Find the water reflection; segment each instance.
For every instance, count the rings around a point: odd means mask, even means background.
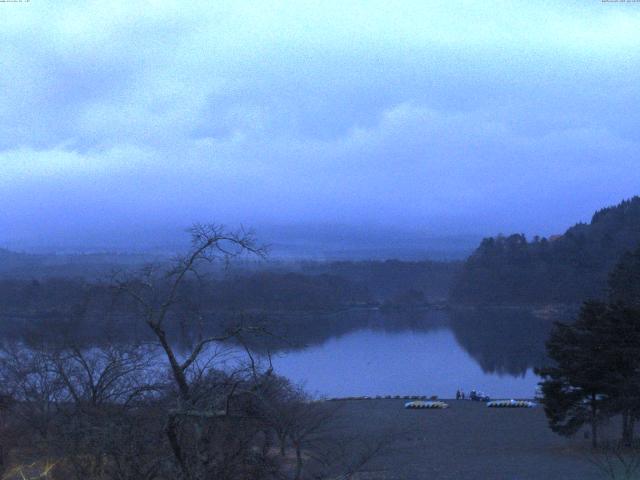
[[[460,346],[451,330],[442,329],[425,332],[389,332],[364,329],[328,341],[321,345],[276,356],[274,360],[276,371],[303,385],[312,392],[329,396],[434,394],[444,398],[452,397],[457,388],[483,390],[494,396],[519,397],[529,397],[533,395],[537,381],[530,370],[522,376],[503,376],[484,372],[478,363]]]
[[[553,322],[549,319],[536,317],[531,310],[496,308],[492,309],[471,309],[453,310],[450,314],[450,325],[458,342],[473,358],[480,366],[484,372],[522,376],[529,370],[545,363],[545,342],[550,332]]]
[[[295,381],[305,383],[310,390],[326,396],[435,394],[446,397],[452,396],[457,388],[483,390],[493,396],[530,397],[535,391],[537,379],[531,370],[545,363],[544,343],[552,326],[552,319],[542,319],[525,309],[454,309],[446,311],[415,310],[387,311],[360,309],[331,313],[293,313],[253,316],[244,320],[251,324],[261,323],[270,334],[244,338],[257,352],[273,354],[275,370]],[[146,339],[153,340],[144,326],[132,319],[125,318],[113,323],[69,324],[57,320],[47,322],[48,328],[38,328],[49,338],[64,338],[70,334],[79,335],[89,344],[110,341],[128,342]],[[225,324],[233,323],[237,318],[210,316],[197,326],[185,325],[168,333],[185,352],[197,338],[224,330]],[[28,329],[8,330],[6,326],[2,334],[5,338],[18,337],[38,340],[38,335]]]
[[[359,330],[368,330],[388,332],[429,332],[434,330],[450,328],[450,321],[448,313],[441,311],[415,310],[392,312],[385,312],[378,310],[355,309],[339,312],[315,314],[295,313],[272,315],[264,319],[264,329],[272,334],[267,336],[258,336],[253,339],[253,345],[256,349],[293,352],[322,344],[330,340],[338,339]]]
[[[303,323],[309,328],[299,329],[292,337],[294,318],[288,318],[289,338],[296,338],[296,346],[282,349],[274,362],[276,369],[282,374],[305,384],[309,390],[328,396],[358,395],[435,394],[444,397],[451,397],[457,388],[483,390],[493,396],[530,397],[534,394],[538,380],[532,369],[545,363],[544,343],[552,326],[552,320],[537,317],[527,310],[503,309],[467,309],[444,312],[421,311],[384,313],[377,311],[336,314],[329,319],[316,318]]]

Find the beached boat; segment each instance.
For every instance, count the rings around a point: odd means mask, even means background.
[[[535,402],[524,400],[516,400],[511,399],[507,400],[495,400],[487,402],[487,407],[494,408],[532,408],[536,406]]]
[[[415,400],[417,401],[412,401],[405,403],[404,407],[408,409],[444,409],[450,407],[447,403],[440,401],[427,401]]]

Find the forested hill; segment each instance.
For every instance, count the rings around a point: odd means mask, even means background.
[[[636,196],[615,206],[602,209],[594,214],[589,224],[581,223],[569,228],[562,236],[527,240],[523,234],[485,238],[466,262],[451,292],[451,301],[466,304],[521,304],[580,303],[586,299],[602,297],[606,292],[608,274],[624,253],[640,245],[640,197]]]

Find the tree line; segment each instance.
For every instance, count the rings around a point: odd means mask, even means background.
[[[465,263],[460,274],[452,287],[451,298],[455,303],[478,304],[580,304],[586,298],[605,299],[608,275],[622,254],[640,244],[640,197],[636,196],[617,205],[600,210],[594,214],[589,224],[580,223],[568,229],[564,234],[545,238],[535,237],[530,241],[522,234],[486,238]]]
[[[331,262],[327,263],[307,262],[281,265],[266,264],[262,267],[253,269],[238,267],[214,271],[208,266],[203,266],[206,277],[185,279],[180,289],[194,293],[193,298],[211,310],[244,311],[248,310],[273,311],[291,311],[300,310],[313,311],[334,310],[356,305],[423,305],[446,298],[448,290],[459,267],[459,263],[423,262],[408,262],[391,260],[383,262]],[[34,314],[60,311],[85,303],[89,295],[94,303],[101,299],[104,308],[110,300],[110,281],[114,273],[133,269],[112,264],[97,277],[91,276],[75,275],[75,269],[65,270],[61,267],[55,276],[22,273],[0,276],[0,308],[8,314],[14,312]],[[167,265],[159,262],[155,265]]]

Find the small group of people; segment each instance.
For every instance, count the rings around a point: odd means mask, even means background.
[[[457,389],[456,394],[456,400],[463,400],[468,399],[474,401],[480,401],[485,402],[490,401],[490,397],[484,393],[474,390],[470,390],[467,396],[462,389]]]

